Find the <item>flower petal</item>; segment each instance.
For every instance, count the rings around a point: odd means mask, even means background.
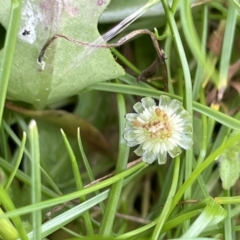
[[[140,146],[135,150],[134,149],[134,153],[138,156],[142,156],[144,152],[143,148],[142,150],[142,145],[138,145]]]
[[[149,150],[149,149],[151,146],[151,142],[149,141],[145,141],[143,144],[142,148],[144,149],[142,150]]]
[[[172,150],[168,150],[169,155],[173,158],[179,155],[182,151],[180,147],[178,146],[174,147]]]
[[[164,164],[165,164],[167,160],[167,153],[165,152],[163,153],[159,153],[157,159],[158,157],[158,164],[161,164],[159,165]]]
[[[161,144],[158,142],[157,142],[153,144],[153,146],[152,150],[154,154],[158,154],[160,152]]]
[[[151,164],[156,160],[157,156],[157,155],[152,153],[152,152],[145,151],[143,154],[142,159],[144,162]]]
[[[142,113],[144,111],[144,107],[143,107],[142,103],[138,102],[136,104],[135,103],[133,107],[134,109],[137,113]]]
[[[136,139],[136,135],[133,130],[128,130],[130,131],[126,131],[123,135],[123,138],[127,141],[135,141]]]
[[[184,134],[191,133],[193,132],[193,128],[191,124],[185,124],[183,127],[183,132],[186,133]]]
[[[134,147],[138,145],[139,143],[140,142],[132,141],[128,141],[127,144],[127,146],[132,147]]]
[[[167,104],[170,104],[171,100],[171,98],[165,95],[161,95],[159,99],[159,107],[163,106],[162,107],[169,105]]]
[[[193,142],[192,138],[189,137],[185,135],[182,135],[182,139],[181,140],[178,144],[178,145],[186,150],[192,149],[191,148],[193,144]]]
[[[177,111],[184,109],[181,103],[175,99],[174,99],[170,102],[169,107],[173,112],[174,113]]]
[[[144,108],[149,108],[154,106],[155,107],[156,106],[156,102],[150,97],[144,97],[146,98],[142,98],[141,101]]]
[[[125,118],[127,119],[125,120],[132,121],[133,121],[137,119],[138,115],[139,114],[133,113],[129,113],[127,114],[126,114]]]

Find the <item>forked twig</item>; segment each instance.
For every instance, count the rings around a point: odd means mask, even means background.
[[[147,29],[139,29],[141,30],[136,30],[128,34],[119,40],[117,43],[100,45],[87,42],[84,42],[74,39],[62,34],[56,34],[46,42],[42,49],[41,50],[38,59],[39,64],[44,65],[44,61],[43,60],[45,53],[47,49],[50,45],[52,43],[58,38],[62,38],[73,43],[83,46],[86,46],[96,48],[107,48],[118,47],[134,37],[141,34],[146,34],[150,35],[158,56],[156,60],[145,70],[138,76],[138,80],[145,80],[153,76],[157,71],[160,64],[163,66],[163,70],[164,86],[165,91],[168,91],[168,86],[167,82],[168,80],[166,62],[165,63],[166,57],[164,52],[159,46],[158,41],[154,33],[150,31]]]

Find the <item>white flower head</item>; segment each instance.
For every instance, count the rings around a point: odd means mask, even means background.
[[[167,159],[167,153],[173,158],[181,153],[181,148],[188,149],[192,148],[193,142],[191,137],[192,133],[192,120],[190,114],[185,110],[180,102],[176,100],[171,100],[171,98],[163,94],[159,99],[159,103],[157,106],[153,99],[149,97],[142,98],[141,102],[137,102],[133,107],[136,112],[127,114],[125,118],[127,119],[125,130],[123,136],[126,141],[128,146],[133,147],[139,145],[137,149],[134,151],[136,155],[141,156],[143,161],[150,164],[157,159],[159,164],[164,164]]]

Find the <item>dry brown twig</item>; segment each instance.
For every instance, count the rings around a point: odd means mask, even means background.
[[[67,36],[62,34],[56,34],[51,38],[47,41],[41,50],[39,55],[38,58],[38,63],[42,66],[44,62],[43,60],[45,53],[47,49],[56,39],[61,38],[78,45],[91,47],[96,48],[107,48],[118,47],[138,35],[145,34],[150,35],[151,38],[155,49],[156,49],[157,55],[158,55],[155,61],[137,77],[138,81],[144,81],[149,78],[153,76],[158,70],[160,63],[162,66],[162,70],[164,82],[164,90],[168,92],[168,79],[166,63],[166,57],[164,51],[159,46],[158,41],[154,33],[150,31],[147,29],[139,29],[141,30],[136,30],[128,34],[119,40],[117,43],[100,45],[80,41]]]

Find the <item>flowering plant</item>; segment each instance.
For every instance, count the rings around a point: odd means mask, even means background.
[[[135,151],[136,155],[141,156],[143,161],[152,164],[157,158],[159,164],[165,164],[167,157],[167,153],[173,158],[181,153],[181,148],[188,149],[192,147],[193,142],[191,137],[192,133],[192,119],[189,113],[185,110],[180,102],[165,95],[159,97],[159,104],[157,105],[151,97],[142,98],[141,102],[137,102],[133,107],[136,113],[130,113],[126,115],[126,124],[125,131],[123,136],[126,141],[128,146],[133,147],[139,145]]]

